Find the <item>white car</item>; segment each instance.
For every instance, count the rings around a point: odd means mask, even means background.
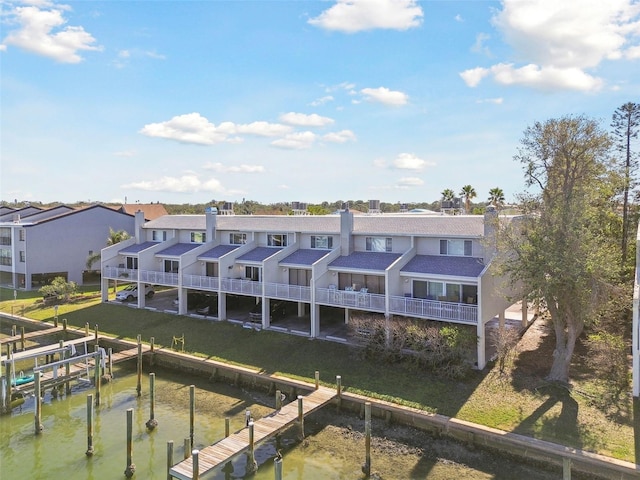
[[[116,300],[123,301],[132,301],[138,298],[138,286],[135,284],[131,284],[116,293]],[[155,292],[151,285],[144,285],[145,293],[145,298],[152,298]]]

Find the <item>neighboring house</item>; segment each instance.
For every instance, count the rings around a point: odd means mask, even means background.
[[[135,221],[135,216],[122,213],[101,205],[95,205],[79,209],[63,206],[46,209],[30,207],[8,211],[2,210],[0,217],[0,283],[27,290],[36,289],[49,282],[57,275],[83,285],[83,274],[86,269],[86,260],[91,253],[99,251],[105,246],[110,229],[127,231],[132,234]]]
[[[190,314],[187,300],[192,293],[217,294],[217,319],[227,319],[227,299],[249,297],[262,307],[262,327],[281,330],[270,317],[270,302],[288,302],[300,319],[309,319],[303,333],[311,338],[328,337],[327,330],[337,317],[344,326],[353,314],[395,316],[458,323],[475,327],[478,335],[477,365],[483,369],[486,363],[486,323],[495,318],[504,319],[504,311],[511,305],[504,297],[505,291],[501,281],[493,275],[491,266],[493,223],[498,214],[491,207],[485,216],[459,215],[454,216],[405,214],[355,215],[346,209],[337,215],[315,216],[257,216],[217,215],[214,210],[202,215],[169,215],[145,223],[141,212],[136,215],[135,237],[102,250],[102,299],[107,302],[110,279],[177,288],[178,314]],[[144,309],[146,300],[139,295],[137,306]]]
[[[141,211],[144,213],[144,217],[146,221],[154,220],[162,216],[169,215],[163,204],[155,203],[150,204],[124,204],[116,210],[122,213],[126,213],[134,216],[136,212]]]

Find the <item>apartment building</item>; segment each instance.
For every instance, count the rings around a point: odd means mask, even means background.
[[[188,300],[193,293],[206,294],[216,297],[213,318],[231,321],[236,313],[229,305],[239,298],[250,299],[263,329],[282,330],[271,307],[285,303],[290,312],[306,324],[296,332],[314,338],[323,336],[330,323],[337,317],[342,324],[348,323],[352,315],[379,315],[389,318],[396,316],[462,324],[477,328],[478,337],[477,364],[480,369],[486,365],[486,323],[495,318],[503,319],[509,305],[501,279],[494,274],[491,264],[493,253],[491,242],[497,213],[490,208],[486,215],[430,215],[400,214],[354,215],[348,209],[332,215],[247,216],[218,214],[214,208],[201,215],[167,215],[145,223],[142,213],[136,214],[135,237],[102,250],[102,299],[108,301],[109,282],[113,280],[175,288],[178,314],[197,314]],[[140,294],[135,305],[145,309],[147,300]]]

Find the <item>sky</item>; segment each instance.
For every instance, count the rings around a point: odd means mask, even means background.
[[[640,0],[546,0],[456,1],[375,0],[291,1],[268,0],[96,1],[67,2],[0,0],[0,201],[194,203],[252,200],[262,203],[355,200],[410,203],[435,201],[446,188],[458,193],[464,185],[473,185],[479,202],[487,200],[490,188],[502,188],[508,203],[525,190],[522,165],[514,160],[527,126],[572,114],[595,118],[608,131],[614,110],[629,101],[640,102]]]

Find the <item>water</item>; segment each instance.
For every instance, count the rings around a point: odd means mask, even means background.
[[[195,448],[202,448],[224,437],[225,417],[229,417],[232,432],[243,427],[247,408],[256,419],[271,412],[275,401],[264,394],[217,383],[213,384],[202,378],[156,369],[156,398],[155,417],[160,425],[149,433],[145,425],[150,416],[148,375],[143,376],[142,396],[138,397],[136,391],[137,377],[133,371],[116,370],[115,381],[101,387],[101,406],[95,408],[94,417],[93,456],[87,457],[86,395],[96,391],[88,385],[75,385],[72,395],[52,398],[50,391],[46,392],[42,409],[43,433],[34,435],[34,399],[30,398],[9,416],[0,417],[0,476],[3,480],[56,478],[72,480],[124,479],[126,464],[126,409],[134,409],[132,458],[136,468],[134,479],[166,479],[167,440],[174,441],[174,464],[183,458],[185,438],[189,438],[189,384],[196,384]],[[434,440],[425,433],[401,427],[386,428],[383,422],[374,421],[372,447],[372,471],[384,479],[468,479],[513,478],[550,479],[558,476],[520,465],[478,451],[470,452],[452,442]],[[297,427],[286,431],[282,437],[280,447],[283,454],[283,479],[288,480],[362,479],[361,466],[364,460],[363,420],[347,415],[334,416],[335,408],[329,405],[305,420],[305,441],[296,440]],[[255,449],[259,470],[252,478],[262,480],[274,478],[273,459],[277,451],[274,438]],[[205,479],[245,479],[246,455],[241,455],[231,465],[212,471]],[[400,441],[384,437],[398,437]]]

